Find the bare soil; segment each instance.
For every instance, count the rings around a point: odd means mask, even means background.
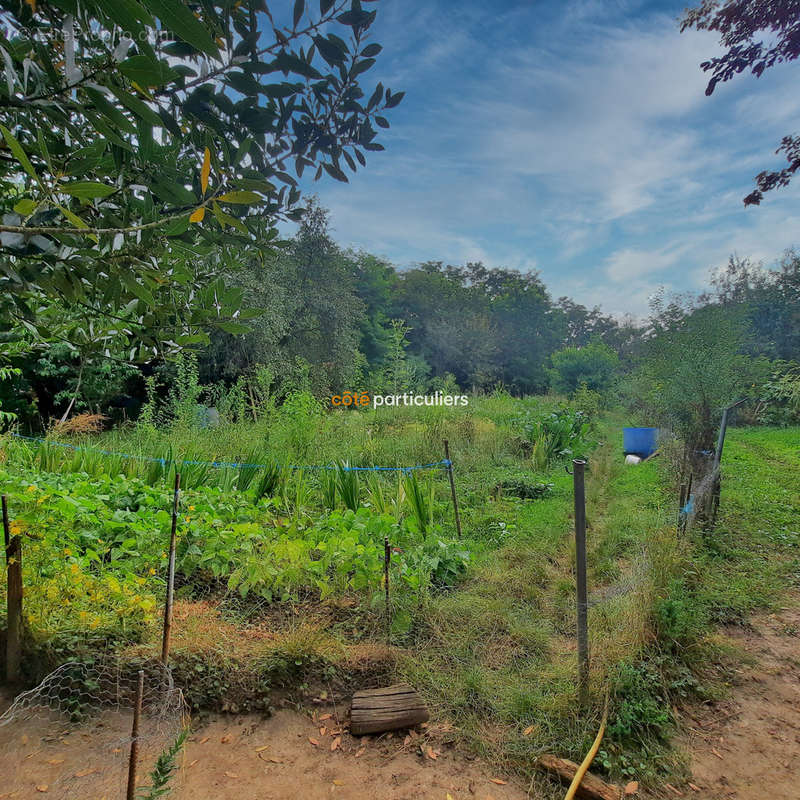
[[[692,710],[685,720],[685,744],[690,754],[691,781],[667,790],[663,796],[678,797],[676,791],[699,800],[762,800],[766,798],[800,798],[800,598],[793,598],[790,605],[773,614],[756,616],[749,626],[727,629],[728,637],[751,657],[753,663],[739,668],[731,691],[724,701]]]
[[[196,724],[183,752],[170,796],[190,800],[305,800],[313,798],[396,800],[434,799],[521,800],[529,795],[515,780],[454,749],[449,742],[452,737],[447,727],[431,725],[387,735],[353,738],[336,723],[337,709],[319,706],[312,714],[283,709],[270,718],[256,715],[213,715]],[[8,727],[0,734],[0,799],[55,798],[90,800],[116,800],[125,796],[130,714],[108,713],[90,727],[66,727],[62,720],[31,719]],[[144,741],[138,786],[149,785],[148,772],[158,752],[150,742]],[[166,740],[154,739],[162,749]]]

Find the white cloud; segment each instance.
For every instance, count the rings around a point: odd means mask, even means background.
[[[388,152],[370,155],[368,168],[344,188],[326,181],[313,188],[329,208],[339,242],[380,252],[402,266],[426,259],[450,261],[482,260],[489,266],[538,269],[554,295],[569,294],[590,306],[599,301],[616,313],[645,313],[648,297],[663,283],[677,290],[700,288],[708,267],[722,265],[733,250],[770,261],[795,242],[797,191],[778,190],[760,208],[744,210],[741,198],[753,188],[752,175],[781,161],[771,154],[800,112],[789,66],[757,81],[746,75],[718,87],[710,99],[703,94],[708,79],[698,64],[716,52],[716,36],[706,33],[679,33],[676,19],[662,14],[641,15],[637,1],[606,3],[586,0],[545,8],[557,16],[546,20],[543,6],[521,3],[503,15],[491,6],[460,4],[457,15],[449,4],[389,4],[381,77],[394,88],[408,91],[383,139]]]

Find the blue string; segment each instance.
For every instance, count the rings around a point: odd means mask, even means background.
[[[694,506],[694,495],[692,494],[687,502],[684,507],[680,510],[679,514],[682,516],[687,516],[693,512]]]
[[[346,471],[400,471],[407,474],[414,470],[434,469],[439,467],[448,468],[452,466],[452,462],[446,458],[439,461],[420,465],[400,467],[382,466],[347,466],[325,465],[287,465],[281,468],[292,470],[333,470],[342,469]],[[137,459],[153,463],[160,463],[163,468],[166,464],[166,459],[139,455],[119,453],[98,448],[76,446],[71,444],[49,440],[39,437],[35,437],[12,433],[13,437],[30,441],[52,445],[77,451],[84,451],[97,452],[103,455],[119,457],[125,459]],[[180,465],[202,465],[214,468],[251,468],[256,469],[265,468],[264,464],[214,461],[176,460]]]

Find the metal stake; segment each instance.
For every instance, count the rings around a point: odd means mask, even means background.
[[[586,548],[586,526],[584,469],[587,462],[583,459],[573,459],[573,466],[575,526],[577,597],[577,633],[579,680],[579,697],[581,704],[586,704],[588,700],[589,674],[588,606]]]
[[[448,463],[447,468],[449,480],[454,511],[455,520],[458,538],[462,538],[461,524],[455,487],[452,463],[450,457],[448,440],[445,438],[444,443],[445,457]]]

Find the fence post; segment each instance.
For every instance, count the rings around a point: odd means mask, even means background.
[[[573,472],[576,558],[577,632],[579,684],[579,699],[581,704],[586,704],[588,700],[589,676],[588,606],[586,548],[586,526],[584,469],[587,461],[583,459],[573,459]]]
[[[389,543],[388,537],[384,537],[384,575],[385,597],[385,604],[387,631],[387,643],[391,643],[391,625],[392,619],[390,603],[389,573],[391,554],[391,549]]]
[[[133,710],[133,717],[130,750],[126,800],[135,800],[136,779],[138,755],[138,745],[140,718],[142,706],[144,689],[144,671],[139,669],[138,674],[137,690]]]
[[[177,520],[181,478],[180,473],[176,471],[175,477],[170,541],[169,550],[167,584],[165,605],[161,659],[164,665],[168,663],[173,612],[176,538]]]
[[[453,505],[457,533],[459,540],[462,536],[461,525],[456,492],[455,487],[452,463],[450,457],[448,439],[443,440],[444,444],[445,457],[447,461],[447,467]]]
[[[2,495],[2,514],[7,570],[7,636],[6,659],[6,679],[8,683],[16,683],[20,678],[21,644],[23,621],[23,605],[22,556],[21,539],[19,535],[10,536],[10,532],[7,507],[7,497]]]

